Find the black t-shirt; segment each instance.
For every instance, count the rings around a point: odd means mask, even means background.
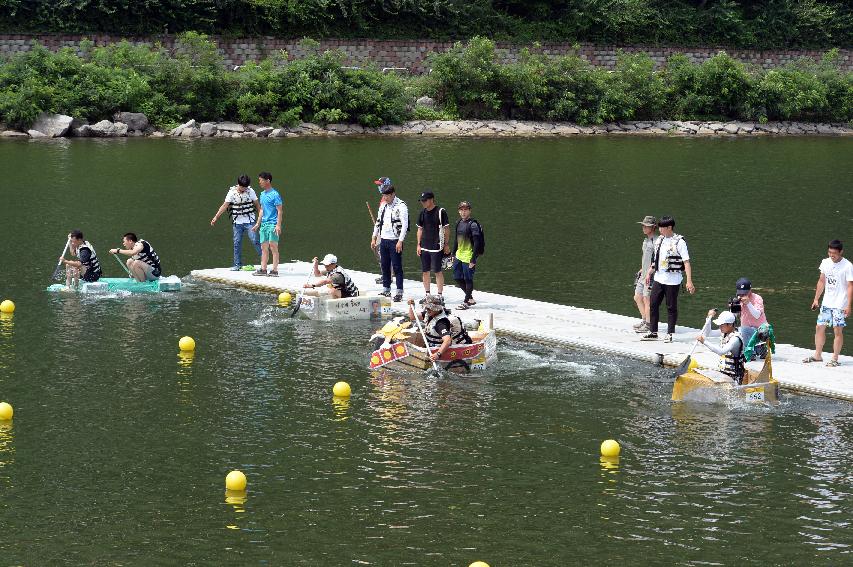
[[[430,211],[422,209],[419,216],[417,224],[422,230],[420,245],[422,249],[436,251],[441,250],[440,239],[440,232],[443,227],[449,225],[448,215],[446,210],[436,206]]]
[[[446,318],[444,318],[436,323],[434,329],[437,334],[443,337],[451,334],[451,325],[450,321]]]

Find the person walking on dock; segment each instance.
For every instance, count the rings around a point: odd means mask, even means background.
[[[832,326],[834,335],[832,359],[825,366],[836,367],[840,364],[838,360],[843,344],[843,329],[846,325],[846,318],[850,315],[853,298],[853,264],[843,256],[843,243],[839,240],[832,240],[828,245],[828,257],[823,259],[819,267],[820,274],[811,308],[815,311],[820,305],[815,334],[815,353],[802,361],[806,363],[821,362],[823,349],[826,338],[826,328]],[[823,302],[819,302],[823,294]]]
[[[371,248],[375,250],[378,246],[380,253],[383,291],[380,295],[391,297],[391,267],[393,266],[396,283],[396,292],[392,301],[401,301],[403,297],[403,279],[402,257],[403,243],[409,229],[409,215],[406,203],[397,197],[394,186],[390,184],[381,187],[382,203],[377,213],[378,218],[375,224],[371,240]]]
[[[456,308],[462,310],[467,309],[476,303],[472,295],[474,287],[474,277],[478,256],[484,252],[484,236],[482,228],[479,222],[471,217],[471,204],[467,201],[461,201],[458,206],[458,211],[460,218],[456,225],[455,230],[456,237],[453,250],[454,259],[453,268],[454,279],[457,285],[465,294],[463,302]]]
[[[649,271],[654,253],[654,247],[655,243],[654,234],[657,227],[657,220],[654,216],[646,215],[643,220],[638,222],[642,227],[644,238],[641,249],[641,268],[636,275],[634,294],[634,299],[641,316],[641,321],[633,327],[637,333],[648,333],[652,330],[650,326],[650,296],[651,290],[647,282],[646,275]]]
[[[681,283],[686,277],[686,289],[691,294],[696,293],[692,278],[692,270],[686,242],[682,236],[674,233],[675,221],[672,216],[663,216],[658,225],[660,234],[656,240],[652,263],[646,277],[647,283],[651,281],[649,331],[641,340],[658,340],[659,306],[665,298],[668,314],[666,342],[672,342],[678,315],[677,302]]]
[[[430,191],[424,191],[419,198],[422,208],[417,223],[417,242],[416,253],[421,258],[422,279],[426,296],[430,294],[431,280],[431,273],[435,275],[438,296],[443,298],[444,276],[442,265],[444,255],[449,255],[450,251],[449,226],[449,219],[446,209],[436,206],[434,193]]]
[[[272,175],[268,172],[261,172],[258,177],[259,185],[263,190],[259,199],[260,207],[260,215],[252,229],[259,232],[260,241],[262,250],[261,255],[261,266],[252,275],[278,277],[279,251],[279,242],[281,231],[283,212],[283,201],[277,190],[272,187]],[[267,273],[267,268],[270,255],[272,256],[272,269]]]
[[[244,174],[238,177],[236,185],[231,187],[227,193],[223,203],[210,221],[210,225],[214,226],[219,217],[228,209],[232,220],[233,260],[232,271],[239,271],[242,266],[242,245],[243,235],[246,234],[260,257],[262,253],[257,233],[253,228],[260,211],[260,206],[256,193],[250,186],[249,176]]]

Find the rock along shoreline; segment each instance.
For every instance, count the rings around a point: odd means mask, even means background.
[[[42,115],[28,132],[10,130],[0,127],[0,138],[13,139],[47,139],[61,137],[96,137],[107,138],[132,137],[199,139],[204,138],[283,138],[349,136],[400,136],[510,138],[561,137],[612,135],[697,137],[810,136],[853,136],[853,125],[844,123],[771,122],[765,123],[734,121],[730,122],[708,121],[635,121],[586,126],[563,122],[505,121],[434,121],[416,120],[397,125],[389,125],[371,128],[355,124],[330,124],[322,125],[306,123],[288,127],[277,127],[229,122],[207,122],[201,123],[191,120],[169,131],[159,131],[151,126],[143,113],[118,113],[113,121],[104,120],[94,124],[85,124],[65,115]]]

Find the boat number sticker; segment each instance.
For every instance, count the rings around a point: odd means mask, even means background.
[[[748,402],[757,402],[764,401],[764,392],[763,388],[747,388],[745,397]]]

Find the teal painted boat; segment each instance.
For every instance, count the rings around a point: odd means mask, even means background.
[[[98,281],[89,283],[83,281],[77,290],[68,290],[64,284],[55,284],[48,286],[47,292],[63,292],[87,294],[103,294],[120,292],[139,293],[153,293],[181,291],[182,283],[179,277],[174,276],[162,277],[155,281],[139,282],[130,278],[102,278]]]

